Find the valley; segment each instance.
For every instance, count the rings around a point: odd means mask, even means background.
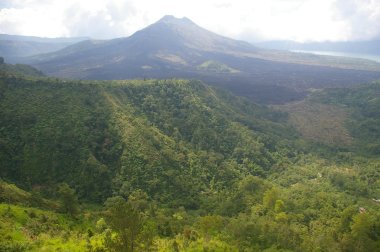
[[[0,252],[46,251],[75,252],[215,251],[312,252],[378,252],[380,244],[380,63],[371,60],[298,53],[282,50],[284,46],[327,47],[363,51],[377,52],[376,40],[367,41],[303,43],[277,41],[254,45],[247,42],[222,36],[203,28],[186,17],[166,16],[128,36],[109,39],[92,39],[86,36],[59,38],[48,38],[0,34]],[[117,12],[121,21],[124,14],[109,3],[99,11],[76,16],[69,14],[81,6],[73,6],[62,15],[74,20],[79,17],[103,18],[98,28],[112,33],[110,27],[123,25],[123,32],[130,23],[112,21],[109,26],[104,24],[112,18],[108,12]],[[74,21],[67,24],[65,34],[81,30]],[[81,32],[93,29],[94,23],[88,20]]]
[[[0,251],[201,251],[206,249],[218,251],[313,251],[317,248],[326,251],[374,251],[378,248],[380,220],[377,199],[379,192],[379,104],[378,95],[380,88],[379,82],[344,89],[338,88],[315,92],[305,101],[273,108],[253,103],[249,100],[206,85],[200,81],[179,79],[157,80],[71,81],[31,75],[33,68],[6,66],[1,73],[0,86],[0,157],[1,163],[0,204]],[[132,229],[136,236],[129,236]]]

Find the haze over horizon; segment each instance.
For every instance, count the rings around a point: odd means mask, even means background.
[[[99,39],[106,39],[129,36],[135,32],[155,22],[166,15],[173,15],[178,18],[187,17],[199,25],[224,36],[254,42],[266,40],[292,40],[301,42],[308,41],[343,41],[376,39],[380,37],[380,0],[270,0],[265,2],[257,0],[250,1],[240,0],[177,1],[171,0],[154,1],[150,0],[130,0],[126,1],[108,0],[67,0],[63,1],[57,0],[5,0],[0,3],[0,33],[44,37],[71,37],[84,36]]]

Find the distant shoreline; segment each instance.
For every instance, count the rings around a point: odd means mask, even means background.
[[[332,51],[324,51],[304,50],[290,50],[291,52],[308,53],[320,55],[325,55],[342,57],[346,57],[357,58],[366,59],[378,62],[380,62],[380,55],[367,54],[355,53],[344,52]]]

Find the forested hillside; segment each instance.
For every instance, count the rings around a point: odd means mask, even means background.
[[[362,117],[351,115],[348,124],[354,143],[367,144],[373,155],[364,157],[356,148],[348,149],[310,142],[289,123],[289,114],[250,102],[221,90],[214,89],[196,80],[69,81],[42,77],[25,77],[18,74],[2,72],[0,83],[0,201],[0,251],[378,251],[380,234],[379,193],[380,161],[376,155],[376,136],[377,105],[377,84],[344,91],[332,90],[320,93],[313,98],[322,103],[337,103],[351,107]],[[368,124],[358,124],[363,116]],[[331,150],[335,154],[325,155],[326,149]]]
[[[329,104],[345,108],[351,113],[346,123],[347,128],[348,128],[355,140],[356,150],[362,154],[379,155],[380,153],[380,82],[373,82],[373,83],[349,89],[345,88],[339,89],[327,89],[320,93],[316,94],[312,99],[323,104]]]
[[[40,71],[28,65],[20,64],[16,64],[14,65],[10,64],[6,64],[4,58],[2,57],[0,57],[0,75],[6,75],[10,73],[16,74],[29,76],[33,76],[37,77],[39,76],[43,76],[43,73]]]

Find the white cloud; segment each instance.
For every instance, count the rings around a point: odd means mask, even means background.
[[[0,33],[42,36],[88,36],[96,38],[110,38],[130,35],[134,32],[156,21],[167,13],[180,17],[186,16],[201,26],[223,35],[240,39],[254,40],[261,39],[289,39],[301,41],[308,40],[333,40],[366,39],[379,35],[380,19],[380,0],[249,0],[195,0],[191,1],[183,0],[129,0],[125,1],[115,0],[3,0],[0,4]]]
[[[380,0],[336,0],[334,7],[335,7],[335,18],[340,21],[344,23],[346,28],[347,38],[352,39],[358,40],[363,39],[370,39],[375,37],[380,38]]]
[[[18,34],[25,35],[33,35],[53,37],[56,36],[64,36],[69,34],[66,28],[62,23],[61,18],[58,14],[47,9],[21,8],[18,9],[14,8],[9,8],[7,9],[2,9],[0,12],[0,33]]]

